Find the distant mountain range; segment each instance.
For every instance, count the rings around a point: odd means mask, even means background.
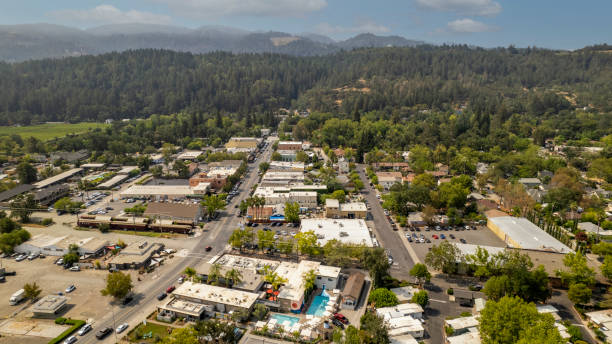
[[[252,32],[229,27],[215,26],[206,26],[195,29],[172,26],[141,24],[122,24],[101,26],[85,30],[52,24],[25,24],[21,25],[0,25],[0,61],[16,62],[34,59],[53,58],[96,54],[133,49],[154,48],[196,53],[204,53],[214,51],[227,51],[239,53],[259,53],[266,52],[305,56],[329,54],[343,49],[347,50],[364,47],[411,46],[425,44],[421,41],[411,40],[398,36],[379,36],[367,33],[358,35],[343,41],[337,41],[322,35],[311,33],[305,33],[296,35],[280,32]]]

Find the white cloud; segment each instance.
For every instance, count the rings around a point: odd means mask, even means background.
[[[256,16],[299,16],[320,10],[327,6],[327,0],[150,0],[157,2],[167,4],[169,8],[178,14],[193,18],[209,18],[217,16],[229,16],[233,15]]]
[[[119,24],[130,23],[165,24],[170,24],[172,21],[169,16],[134,10],[123,11],[111,5],[100,5],[94,8],[83,10],[61,10],[50,12],[48,15],[65,23],[75,22],[87,25]]]
[[[496,31],[500,29],[495,26],[488,25],[484,23],[467,18],[462,19],[458,19],[447,24],[448,31],[456,33],[474,33]]]
[[[502,8],[501,4],[492,0],[415,0],[417,4],[423,7],[435,10],[451,12],[457,13],[463,15],[467,15],[490,16],[499,14],[501,12]]]
[[[355,25],[349,26],[332,25],[328,23],[320,23],[315,27],[315,31],[318,33],[327,35],[342,34],[367,33],[371,33],[375,34],[386,33],[390,31],[390,29],[384,25],[378,24],[370,20],[365,20],[360,22],[356,22]]]

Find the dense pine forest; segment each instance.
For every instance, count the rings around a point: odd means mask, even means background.
[[[27,124],[48,121],[97,121],[176,113],[182,111],[194,112],[251,113],[277,110],[281,107],[295,106],[312,110],[350,114],[356,111],[379,111],[402,118],[413,115],[420,110],[456,110],[466,106],[468,111],[507,118],[514,113],[545,114],[575,107],[590,107],[603,112],[612,111],[612,55],[596,47],[573,52],[566,52],[537,49],[502,48],[489,50],[464,46],[421,46],[412,48],[392,48],[362,49],[316,57],[295,57],[271,54],[250,54],[212,53],[203,55],[157,50],[141,50],[73,58],[40,60],[14,64],[0,63],[0,125]]]

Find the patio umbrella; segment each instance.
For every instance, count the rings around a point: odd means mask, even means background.
[[[276,296],[278,296],[280,292],[281,291],[276,290],[278,291],[274,291],[273,294]]]
[[[266,291],[268,294],[272,294],[274,292],[273,289],[269,289]]]

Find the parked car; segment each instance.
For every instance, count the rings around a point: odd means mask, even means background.
[[[171,286],[166,289],[166,293],[168,293],[168,294],[173,292],[176,289],[174,285],[172,286]]]
[[[122,323],[124,324],[119,325],[116,330],[116,333],[121,333],[127,329],[129,325],[126,323]]]
[[[23,254],[20,255],[15,258],[15,261],[20,262],[26,259],[27,257],[27,255]]]
[[[435,235],[432,235],[433,240],[434,239],[438,239],[439,238],[438,235],[434,234]]]
[[[98,340],[102,340],[103,339],[107,336],[113,331],[112,328],[108,327],[106,328],[105,328],[96,332],[96,335],[95,335]]]
[[[157,296],[158,301],[159,300],[160,301],[166,298],[167,294],[165,292],[163,292],[161,293]]]
[[[443,234],[441,234],[440,237],[440,239],[446,239],[446,236]]]
[[[455,236],[452,234],[451,234],[448,236],[452,239],[455,239]]]
[[[71,286],[68,286],[65,290],[66,293],[70,293],[76,289],[77,288],[73,285],[69,285]]]
[[[344,324],[337,319],[336,318],[332,318],[331,320],[334,325],[342,329],[344,329]]]
[[[342,314],[340,313],[336,313],[332,315],[334,316],[334,318],[339,320],[340,321],[345,324],[347,324],[349,323],[348,319]]]
[[[38,254],[33,252],[34,253],[30,253],[30,255],[28,255],[27,259],[30,260],[32,260],[38,257]]]
[[[78,266],[73,266],[68,269],[71,271],[80,271],[80,267]]]
[[[207,246],[205,249],[206,252],[208,252],[212,250],[212,247],[211,246]]]
[[[72,344],[76,342],[77,340],[78,339],[74,336],[71,336],[69,337],[62,343],[67,344]]]
[[[133,299],[133,296],[128,296],[130,295],[126,296],[122,301],[123,306],[124,305],[128,305]]]
[[[82,336],[89,332],[91,329],[92,331],[92,326],[90,324],[86,324],[78,331],[78,335]]]
[[[461,243],[465,244],[466,242],[466,240],[462,238],[460,239],[459,239]]]

